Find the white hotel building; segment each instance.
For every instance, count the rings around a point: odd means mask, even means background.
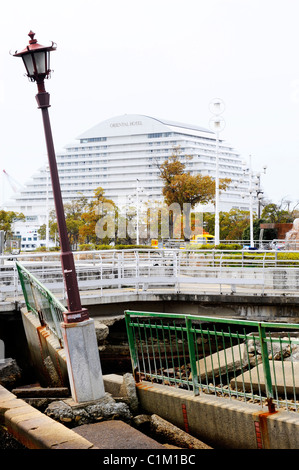
[[[186,165],[186,170],[193,174],[216,176],[216,136],[212,131],[196,126],[134,114],[119,116],[103,121],[80,135],[75,142],[68,145],[56,155],[62,193],[64,204],[82,196],[82,194],[91,199],[96,188],[100,186],[105,190],[105,196],[119,204],[120,199],[136,193],[137,179],[150,200],[162,199],[162,181],[159,177],[159,165],[173,154],[174,148],[180,147],[181,159]],[[38,227],[46,222],[46,212],[54,207],[53,195],[46,161],[44,167],[34,174],[23,189],[5,204],[6,209],[24,212],[28,222],[16,225],[15,230],[23,235],[23,247],[30,248],[24,232],[32,232],[32,238]],[[232,208],[249,209],[249,182],[248,173],[244,176],[242,161],[240,156],[229,143],[219,140],[219,178],[227,177],[232,180],[230,187],[220,195],[220,210],[228,211]],[[214,211],[214,205],[204,205],[202,211]],[[257,199],[255,194],[253,206],[256,210]],[[192,156],[191,160],[185,156]],[[32,240],[32,245],[37,242]]]

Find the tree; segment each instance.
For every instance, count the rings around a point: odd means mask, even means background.
[[[250,212],[238,209],[232,209],[227,212],[220,212],[219,215],[220,237],[221,240],[241,240],[242,238],[244,229],[249,225],[250,219]],[[204,222],[205,228],[210,234],[214,234],[215,222],[215,214],[209,213],[204,213]]]
[[[255,240],[259,240],[261,231],[260,225],[264,223],[267,223],[265,219],[257,219],[253,221],[253,239]],[[276,238],[277,238],[277,230],[275,229],[264,229],[262,238],[265,240],[272,240]],[[249,240],[250,238],[250,226],[249,226],[247,227],[246,227],[243,233],[243,240]]]
[[[67,230],[68,235],[70,244],[73,249],[77,249],[78,244],[79,240],[80,228],[84,223],[82,216],[85,210],[88,206],[88,202],[86,196],[81,196],[81,197],[71,202],[64,205],[65,218]],[[58,226],[56,218],[56,214],[55,210],[50,212],[49,219],[49,235],[52,240],[59,239]],[[41,237],[46,235],[46,228],[44,223],[39,229],[39,234]]]
[[[189,241],[191,236],[190,217],[191,210],[198,204],[206,204],[214,201],[216,189],[215,186],[215,180],[209,176],[204,176],[200,174],[192,175],[189,171],[185,171],[185,164],[180,161],[180,148],[175,148],[172,156],[161,165],[159,166],[160,172],[160,177],[163,181],[164,185],[162,191],[165,203],[169,205],[174,203],[178,203],[185,217],[185,227],[184,234],[185,240]],[[231,180],[227,178],[219,180],[219,190],[225,191]]]
[[[12,236],[13,234],[13,223],[17,221],[21,220],[25,221],[25,217],[23,213],[19,213],[12,211],[10,211],[0,210],[0,230],[4,231],[4,241],[6,241],[8,237]]]
[[[81,222],[79,229],[79,238],[81,243],[96,243],[100,241],[106,243],[110,243],[111,239],[115,240],[117,228],[117,216],[118,212],[115,204],[112,200],[108,199],[104,196],[105,192],[103,188],[99,187],[94,190],[94,195],[91,201],[87,205],[84,212],[81,215]],[[112,226],[112,231],[108,229]]]
[[[283,210],[282,207],[282,203],[278,205],[274,203],[271,203],[264,207],[264,208],[261,215],[261,218],[265,220],[265,222],[270,223],[289,223],[293,222],[294,218],[294,215],[287,210]]]

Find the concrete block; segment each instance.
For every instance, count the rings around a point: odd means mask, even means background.
[[[6,389],[6,388],[0,385],[0,403],[3,400],[11,399],[15,399],[16,398],[14,394]]]
[[[91,319],[77,323],[62,323],[61,325],[64,341],[70,384],[73,400],[79,403],[95,400],[102,398],[105,394],[100,360],[95,330],[94,321]]]
[[[74,438],[67,441],[68,442],[63,442],[58,444],[54,444],[51,448],[52,449],[59,449],[61,450],[66,449],[79,450],[94,449],[98,449],[94,444],[79,436],[78,436]]]
[[[30,417],[40,416],[40,412],[25,403],[24,406],[15,408],[9,409],[4,413],[5,420],[12,420],[15,422],[21,421],[22,420],[32,418]]]
[[[5,417],[5,412],[16,408],[20,408],[24,407],[24,402],[25,401],[14,398],[9,397],[8,399],[0,401],[0,423],[4,421]]]
[[[146,412],[158,414],[162,418],[168,421],[183,430],[186,430],[186,424],[188,432],[212,447],[248,449],[254,449],[257,447],[254,423],[254,413],[261,411],[258,405],[241,403],[237,401],[215,396],[210,396],[203,394],[199,396],[194,396],[193,392],[183,391],[175,389],[169,394],[167,386],[152,384],[147,387],[142,384],[137,384],[137,393],[141,406]]]
[[[241,366],[243,362],[244,354],[244,344],[240,344],[224,350],[219,351],[200,360],[196,362],[197,367],[197,371],[200,379],[204,381],[207,377],[207,380],[211,380],[214,376],[218,376],[226,373],[226,371],[238,370]]]
[[[62,444],[65,444],[64,448],[74,449],[70,445],[78,445],[74,448],[82,448],[88,449],[92,447],[92,444],[84,438],[78,439],[76,433],[62,425],[51,420],[52,422],[49,426],[49,424],[28,429],[24,428],[28,436],[35,447],[35,448],[46,449],[50,449],[58,446]],[[70,444],[68,448],[66,444]]]
[[[123,384],[123,378],[121,375],[113,374],[105,374],[103,377],[104,387],[106,392],[109,393],[114,397],[121,397],[121,388]]]
[[[297,396],[299,391],[299,362],[277,361],[269,362],[273,386],[279,395],[281,393],[283,397],[285,393],[292,395],[293,396],[295,389]],[[259,386],[262,392],[265,392],[265,383],[263,365],[260,364],[239,376],[231,380],[230,384],[232,388],[238,388],[243,390],[243,385],[247,392],[252,392],[259,393]]]
[[[299,418],[298,413],[292,413],[284,411],[279,411],[272,415],[267,417],[266,426],[266,431],[268,436],[269,446],[270,449],[298,449],[299,445]]]

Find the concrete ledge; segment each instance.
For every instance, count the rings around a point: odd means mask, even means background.
[[[70,429],[65,427],[29,405],[24,401],[19,399],[13,394],[0,385],[0,424],[4,425],[12,436],[19,442],[29,449],[97,449],[93,444]]]
[[[161,385],[144,382],[137,384],[137,393],[141,407],[148,413],[154,413],[201,440],[214,448],[241,449],[299,449],[299,414],[294,412],[280,411],[270,414],[267,408],[258,405],[205,394],[195,396],[190,392]]]

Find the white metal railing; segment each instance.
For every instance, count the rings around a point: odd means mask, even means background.
[[[168,288],[175,292],[191,291],[200,293],[219,286],[219,292],[235,291],[237,287],[249,293],[270,293],[274,295],[284,293],[292,295],[297,294],[299,287],[299,259],[284,250],[283,255],[279,252],[259,251],[252,252],[241,250],[235,251],[160,249],[130,249],[128,250],[107,250],[74,252],[74,256],[79,286],[80,291],[115,291],[119,289],[127,289],[135,291],[152,289],[156,290]],[[21,295],[21,291],[16,270],[15,261],[19,261],[25,267],[41,282],[52,291],[65,297],[60,258],[60,253],[30,253],[0,257],[0,301],[9,298],[16,300]]]

